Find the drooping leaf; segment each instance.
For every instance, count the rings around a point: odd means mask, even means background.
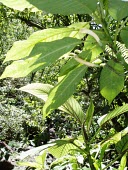
[[[91,99],[90,104],[87,110],[86,115],[86,121],[87,131],[89,135],[89,132],[92,120],[94,111],[94,105],[92,101]]]
[[[32,11],[36,11],[39,9],[36,8],[26,0],[0,0],[0,2],[9,7],[14,9],[22,11],[26,8],[32,8]]]
[[[58,108],[60,106],[65,103],[74,92],[76,88],[76,87],[82,78],[85,73],[85,72],[87,69],[87,67],[83,65],[80,65],[66,75],[51,91],[49,95],[48,99],[45,104],[43,110],[43,114],[44,118],[54,109]]]
[[[100,127],[101,126],[105,123],[109,121],[115,117],[116,117],[128,111],[128,104],[125,104],[125,105],[117,108],[110,112],[104,117],[100,123]]]
[[[66,0],[58,0],[60,1],[52,0],[45,0],[41,1],[33,0],[26,0],[34,6],[43,11],[45,11],[49,13],[58,14],[68,15],[71,14],[88,14],[86,13],[90,14],[96,10],[97,5],[97,1],[95,0],[78,0],[80,1],[76,0],[72,1]]]
[[[28,57],[22,60],[14,61],[11,65],[7,66],[4,72],[1,77],[2,78],[11,77],[15,77],[15,78],[19,77],[23,77],[34,71],[36,71],[50,65],[55,62],[55,61],[66,53],[70,52],[76,45],[80,44],[81,41],[80,40],[68,37],[69,38],[63,38],[63,39],[50,42],[41,42],[35,45],[35,46]]]
[[[128,39],[126,35],[128,35],[128,26],[124,28],[121,30],[121,31],[120,35],[122,40],[125,44],[128,49]]]
[[[118,170],[124,170],[126,167],[127,157],[127,153],[125,153],[121,159],[120,164]]]
[[[119,21],[127,16],[128,16],[128,9],[127,11],[128,7],[128,3],[124,1],[118,0],[116,0],[116,4],[115,1],[111,0],[109,0],[108,3],[108,9],[109,13],[114,19]]]
[[[44,101],[46,101],[47,100],[49,91],[53,88],[53,86],[49,84],[35,83],[31,83],[33,84],[29,84],[20,88],[19,90],[26,92],[35,96],[43,100]]]
[[[120,141],[116,144],[116,149],[118,153],[121,153],[125,151],[128,151],[128,134],[126,134],[126,135],[122,137]]]
[[[107,64],[106,64],[102,70],[100,77],[100,93],[101,93],[103,97],[107,99],[109,103],[110,104],[115,97],[120,93],[124,86],[124,70],[122,65],[113,61],[114,60],[109,60]]]

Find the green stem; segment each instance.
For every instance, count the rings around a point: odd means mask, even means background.
[[[84,123],[82,128],[84,141],[86,145],[86,150],[87,154],[88,162],[90,166],[91,170],[95,170],[94,163],[93,165],[93,160],[90,153],[90,144],[88,140],[88,136],[86,132],[86,130],[84,125]]]

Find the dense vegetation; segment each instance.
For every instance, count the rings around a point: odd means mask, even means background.
[[[3,162],[6,160],[15,162],[14,170],[18,166],[25,166],[30,169],[45,170],[49,169],[54,170],[101,170],[114,169],[127,170],[128,144],[128,103],[128,84],[127,80],[128,76],[128,11],[128,2],[119,0],[115,1],[111,0],[83,0],[70,2],[61,0],[59,2],[52,0],[47,1],[25,0],[16,1],[10,0],[0,0],[1,32],[1,55],[0,59],[1,67],[0,74],[1,92],[0,101],[1,99],[0,110],[1,114],[0,125],[0,152],[1,166],[10,162]],[[10,170],[14,166],[9,164]]]

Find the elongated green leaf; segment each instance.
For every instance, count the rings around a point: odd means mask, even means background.
[[[31,52],[33,48],[37,43],[42,42],[49,42],[61,39],[65,37],[66,37],[70,36],[71,32],[73,32],[74,29],[72,28],[61,28],[59,29],[47,29],[39,31],[36,32],[31,35],[27,40],[19,41],[15,42],[13,46],[8,52],[4,61],[4,62],[12,60],[16,60],[24,58],[28,56]],[[75,31],[76,35],[78,31]]]
[[[117,170],[124,170],[126,166],[127,158],[127,153],[125,153],[121,159],[120,166],[119,164],[119,169]]]
[[[86,121],[87,131],[89,135],[89,132],[92,120],[94,111],[94,105],[91,99],[90,104],[86,113]]]
[[[39,9],[36,8],[26,0],[0,0],[0,2],[9,7],[14,9],[22,11],[26,8],[32,8],[32,11],[36,11]]]
[[[124,86],[124,70],[122,65],[113,61],[114,60],[109,60],[107,64],[107,66],[106,64],[102,70],[100,78],[100,91],[103,97],[107,99],[109,103],[110,104],[115,97],[120,93]]]
[[[108,3],[109,7],[108,5],[109,9],[108,7],[109,13],[114,19],[119,21],[127,16],[128,16],[128,9],[127,11],[128,7],[128,3],[124,1],[118,0],[116,0],[116,4],[115,1],[111,0],[109,0]]]
[[[33,84],[29,84],[25,86],[20,88],[19,90],[29,93],[43,100],[44,101],[46,101],[47,100],[49,91],[53,88],[53,86],[49,84],[35,83],[31,83]]]
[[[50,91],[53,87],[52,85],[48,84],[36,83],[32,83],[20,88],[19,90],[29,93],[41,99],[42,99],[45,103],[48,97],[48,95]],[[69,114],[75,118],[80,124],[83,124],[85,117],[84,113],[83,113],[82,109],[77,101],[72,97],[70,97],[63,105],[58,108],[58,109],[63,111]]]
[[[77,39],[71,38],[63,38],[63,39],[50,42],[41,42],[35,45],[35,46],[30,54],[26,59],[13,62],[12,64],[7,67],[1,77],[1,78],[12,77],[23,77],[27,75],[33,71],[36,71],[51,64],[57,60],[58,58],[62,56],[66,53],[71,51],[76,45],[80,44],[81,41]]]
[[[121,38],[125,44],[128,49],[128,39],[126,35],[128,35],[128,26],[126,27],[123,29],[122,29],[120,34]]]
[[[80,1],[76,0],[71,1],[67,0],[58,0],[60,1],[54,0],[42,0],[44,1],[36,0],[28,0],[28,2],[32,4],[34,6],[43,11],[44,11],[55,14],[61,14],[65,15],[74,14],[88,14],[86,13],[90,14],[96,10],[97,1],[95,0],[78,0]]]
[[[8,52],[4,61],[4,62],[12,60],[16,60],[24,58],[28,56],[32,50],[35,45],[40,42],[49,42],[61,39],[65,37],[73,37],[79,39],[83,38],[84,36],[84,34],[79,32],[79,28],[80,29],[84,27],[88,28],[89,26],[89,24],[85,22],[83,22],[79,23],[73,24],[66,28],[53,29],[53,28],[41,30],[41,31],[34,32],[27,40],[19,41],[15,42],[11,49]]]
[[[117,108],[111,112],[110,112],[104,117],[100,123],[100,127],[101,126],[105,123],[109,121],[115,117],[120,115],[128,111],[128,104],[125,104],[125,105]]]
[[[45,105],[44,104],[43,113],[44,118],[54,109],[58,108],[60,106],[65,103],[74,92],[76,87],[82,78],[85,73],[85,72],[87,69],[87,67],[83,65],[81,67],[81,65],[79,66],[70,72],[69,73],[69,74],[62,79],[51,91]]]

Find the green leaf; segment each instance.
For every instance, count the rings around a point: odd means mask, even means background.
[[[46,101],[47,100],[49,91],[53,88],[53,86],[49,84],[35,83],[31,83],[33,84],[29,84],[25,86],[20,88],[19,90],[29,93],[43,100],[44,101]]]
[[[52,29],[47,29],[39,31],[36,32],[31,35],[27,40],[19,41],[15,42],[11,49],[8,52],[4,61],[4,62],[12,60],[16,60],[24,58],[28,56],[31,52],[33,48],[37,43],[42,42],[49,42],[61,39],[65,37],[66,37],[70,36],[71,33],[75,33],[71,36],[74,37],[75,36],[73,35],[78,33],[78,29],[76,32],[74,29],[75,28],[64,28],[54,29],[50,28]]]
[[[85,43],[84,44],[84,49],[87,50],[91,50],[92,54],[91,61],[92,61],[96,58],[97,58],[100,53],[103,52],[103,48],[104,49],[106,44],[108,44],[109,40],[106,36],[104,32],[101,30],[97,30],[99,31],[93,31],[99,38],[102,44],[102,49],[94,38],[93,36],[89,35],[88,36],[86,39]]]
[[[59,109],[69,114],[77,120],[80,124],[81,126],[84,122],[85,118],[85,116],[80,105],[79,104],[73,97],[71,97],[60,107],[59,108]]]
[[[128,111],[128,104],[125,104],[125,105],[117,108],[110,112],[104,117],[100,123],[100,127],[101,126],[105,123],[109,121],[115,117],[120,115]]]
[[[50,65],[55,62],[55,61],[66,53],[70,52],[75,46],[81,43],[81,41],[77,39],[68,37],[70,38],[63,38],[63,39],[50,42],[41,42],[35,45],[35,46],[28,57],[22,60],[16,61],[14,61],[11,65],[7,66],[4,72],[1,77],[2,78],[11,77],[15,77],[15,78],[19,77],[23,77],[34,71],[36,71]]]
[[[120,35],[122,40],[125,44],[128,49],[128,39],[126,35],[128,35],[128,26],[124,28],[121,30],[121,31]]]
[[[37,156],[35,159],[37,163],[42,167],[40,168],[44,168],[46,158],[47,154],[47,151],[45,150],[40,154],[42,155]]]
[[[96,10],[97,4],[97,0],[78,0],[80,1],[76,0],[71,1],[67,0],[58,0],[60,1],[52,0],[45,0],[41,1],[33,0],[28,0],[29,4],[30,3],[34,6],[43,11],[45,11],[49,13],[58,14],[68,15],[71,14],[88,14],[86,13],[90,14]]]
[[[32,157],[37,154],[44,150],[45,150],[54,145],[56,145],[54,143],[50,143],[48,144],[34,148],[31,149],[20,153],[20,155],[16,158],[22,160],[30,156],[31,157],[32,155]]]
[[[125,153],[121,159],[121,160],[118,170],[124,170],[126,166],[127,160],[127,153]]]
[[[26,8],[32,8],[32,11],[36,11],[39,9],[36,8],[26,0],[0,0],[0,2],[9,7],[14,9],[22,11]]]
[[[74,139],[68,139],[70,138],[67,139],[57,140],[53,143],[55,143],[55,145],[49,148],[48,151],[48,152],[54,156],[55,158],[59,158],[68,154],[69,154],[70,151],[77,148],[73,143]]]
[[[41,99],[42,99],[45,103],[48,97],[48,95],[50,91],[53,87],[52,85],[48,84],[36,83],[32,83],[20,88],[19,90],[30,93],[31,94]],[[70,97],[63,105],[58,108],[58,109],[63,111],[71,115],[81,124],[83,123],[85,115],[84,114],[78,102],[72,97]]]
[[[126,134],[126,135],[122,137],[120,141],[116,144],[116,149],[118,153],[120,153],[128,151],[128,134]]]
[[[86,113],[86,121],[87,131],[88,135],[90,131],[90,128],[93,116],[94,110],[94,105],[91,99],[90,104]]]
[[[114,19],[119,21],[128,16],[128,9],[127,11],[128,7],[128,3],[120,0],[116,0],[116,4],[114,0],[109,0],[108,3],[108,9],[109,13]]]
[[[101,93],[103,97],[107,99],[109,103],[110,104],[115,97],[120,93],[124,86],[124,70],[122,65],[113,61],[114,60],[109,60],[102,70],[100,77],[100,93]]]
[[[66,75],[51,91],[49,95],[48,99],[45,104],[43,110],[43,114],[44,118],[54,109],[58,108],[60,106],[65,103],[74,92],[76,88],[76,87],[84,75],[86,70],[87,70],[87,67],[83,65],[80,65]]]
[[[71,58],[71,60],[70,58],[68,62],[67,60],[67,63],[62,67],[60,71],[60,75],[58,76],[62,76],[65,75],[70,71],[77,67],[79,64],[74,58]],[[91,50],[85,50],[87,51],[82,51],[79,55],[78,53],[78,57],[79,57],[86,60],[86,61],[90,61],[91,59],[91,53],[92,55]]]

